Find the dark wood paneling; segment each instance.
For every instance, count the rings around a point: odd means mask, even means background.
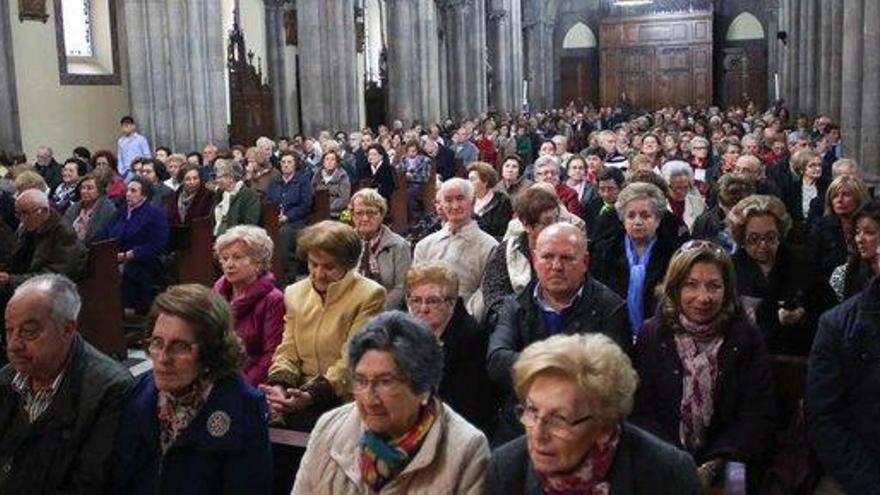
[[[246,51],[244,38],[237,24],[230,34],[227,49],[227,62],[229,74],[229,81],[231,120],[229,131],[230,145],[253,146],[259,136],[275,136],[274,119],[274,104],[272,91],[268,84],[264,84],[262,71],[254,66],[253,61],[254,53]]]
[[[767,74],[766,51],[764,40],[758,40],[724,48],[723,56],[723,85],[722,92],[725,106],[738,105],[744,105],[749,101],[753,101],[760,109],[767,106]]]
[[[563,107],[574,100],[580,106],[586,103],[590,103],[594,105],[598,104],[598,54],[595,48],[579,50],[577,55],[565,55],[561,58],[560,67],[561,91],[562,103]]]
[[[601,106],[615,105],[622,91],[626,91],[628,97],[636,107],[654,109],[665,106],[690,104],[706,106],[712,103],[712,13],[676,14],[604,19],[600,25],[600,84],[599,93]]]

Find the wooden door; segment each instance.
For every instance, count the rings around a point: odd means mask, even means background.
[[[561,96],[561,106],[564,107],[574,101],[579,107],[587,103],[598,105],[598,63],[597,50],[593,48],[576,50],[566,50],[574,53],[563,55],[560,62]]]
[[[766,52],[763,40],[755,42],[748,42],[738,46],[724,48],[723,71],[723,84],[722,91],[725,106],[738,105],[746,105],[748,101],[753,101],[760,109],[767,106],[767,75]]]

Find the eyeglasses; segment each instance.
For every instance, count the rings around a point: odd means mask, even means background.
[[[43,328],[36,323],[30,322],[31,323],[26,323],[19,327],[17,335],[20,340],[29,342],[38,339],[43,332]],[[6,341],[10,342],[15,334],[12,329],[6,329]]]
[[[371,210],[354,210],[351,214],[356,218],[374,218],[380,215],[380,210],[369,209]]]
[[[716,243],[706,240],[700,240],[691,240],[683,244],[680,248],[680,252],[688,252],[703,249],[710,251],[720,256],[726,254],[722,248]]]
[[[517,417],[524,427],[528,429],[536,428],[539,423],[544,423],[548,433],[553,436],[562,439],[570,439],[574,437],[574,433],[573,428],[594,418],[594,415],[587,415],[577,419],[571,420],[557,414],[551,414],[542,418],[538,413],[538,409],[531,405],[520,404],[515,407],[515,412]]]
[[[198,345],[197,343],[180,340],[174,340],[167,343],[160,337],[151,337],[147,342],[147,349],[150,355],[154,356],[158,356],[164,353],[173,359],[181,358],[189,356],[195,349]]]
[[[369,379],[363,376],[354,374],[351,378],[353,393],[358,394],[368,393],[371,389],[377,394],[381,396],[386,396],[395,392],[399,384],[406,381],[402,378],[390,375],[382,376],[377,378]]]
[[[746,244],[756,246],[763,243],[769,245],[774,245],[779,243],[779,235],[776,231],[771,231],[764,234],[752,233],[747,235],[745,239]]]
[[[432,309],[435,309],[446,303],[453,301],[454,298],[427,297],[425,298],[414,296],[407,297],[407,305],[411,308],[417,308],[423,305],[425,305]]]

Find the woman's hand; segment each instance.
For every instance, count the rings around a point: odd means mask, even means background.
[[[800,307],[792,310],[788,310],[784,308],[780,308],[778,311],[778,318],[781,325],[785,326],[789,326],[797,324],[803,321],[806,317],[806,313],[805,309]]]
[[[301,410],[312,404],[312,398],[310,394],[295,388],[289,388],[285,389],[279,385],[269,386],[263,384],[260,388],[264,391],[271,413],[272,417]]]
[[[697,472],[699,480],[704,492],[708,492],[709,488],[711,488],[717,479],[721,468],[723,467],[723,460],[719,459],[715,459],[708,461],[698,467]]]
[[[287,221],[287,217],[283,214],[279,214],[278,219],[279,223],[284,223]]]

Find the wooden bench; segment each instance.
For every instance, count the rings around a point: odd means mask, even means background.
[[[280,224],[278,218],[279,215],[277,206],[269,202],[263,202],[261,208],[261,214],[263,227],[273,242],[273,251],[270,271],[275,275],[277,281],[284,280],[284,268],[281,262],[281,246],[279,234]]]
[[[330,199],[329,191],[325,189],[319,189],[313,192],[313,198],[312,211],[309,218],[309,224],[314,224],[331,218]]]
[[[403,236],[408,231],[407,187],[408,182],[404,171],[395,169],[394,174],[396,187],[390,198],[389,208],[391,216],[391,227],[393,231]]]
[[[178,283],[197,283],[211,287],[219,275],[215,268],[213,252],[213,217],[205,217],[192,220],[188,228],[186,247],[177,251]]]
[[[434,214],[435,208],[435,198],[437,190],[437,179],[436,164],[432,162],[429,172],[429,178],[423,189],[422,197],[423,207],[426,215]]]
[[[123,308],[121,290],[121,277],[117,260],[118,242],[114,239],[95,243],[90,246],[87,267],[86,278],[77,285],[82,302],[78,324],[80,333],[86,341],[102,352],[119,360],[125,359],[127,355],[126,343],[122,326]]]

